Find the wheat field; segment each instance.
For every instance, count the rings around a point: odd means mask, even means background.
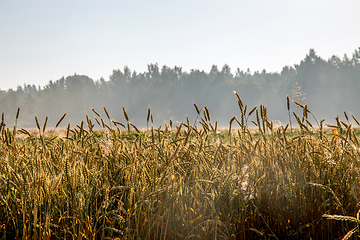
[[[303,111],[303,117],[292,113],[297,125],[288,125],[275,128],[267,116],[267,109],[262,105],[249,110],[238,96],[240,115],[231,119],[227,131],[219,131],[207,108],[199,108],[194,104],[198,116],[195,124],[186,121],[175,126],[171,121],[163,128],[150,126],[147,130],[140,130],[131,123],[124,108],[125,123],[112,120],[104,107],[104,117],[98,111],[93,110],[95,123],[86,115],[87,121],[60,131],[56,129],[65,117],[65,113],[52,130],[45,123],[41,125],[35,116],[37,131],[5,126],[4,119],[1,124],[0,161],[0,239],[257,239],[346,239],[358,236],[360,187],[358,130],[351,125],[359,125],[357,119],[344,113],[344,121],[335,116],[336,125],[327,125],[322,120],[313,126],[309,118],[314,116],[304,104],[296,103]],[[152,116],[149,108],[147,122],[151,124]],[[250,130],[249,124],[256,127],[256,131]],[[290,115],[291,111],[288,97],[288,110]]]

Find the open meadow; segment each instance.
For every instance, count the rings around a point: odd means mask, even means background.
[[[140,130],[131,123],[124,108],[125,123],[111,120],[107,111],[93,110],[95,123],[86,115],[87,121],[60,131],[56,128],[65,117],[61,118],[54,129],[36,120],[37,127],[36,132],[7,125],[3,120],[1,124],[0,159],[0,239],[213,239],[337,239],[354,237],[359,234],[360,158],[358,135],[360,131],[351,124],[360,125],[355,117],[344,112],[344,117],[335,117],[336,125],[326,125],[324,121],[316,120],[306,106],[296,103],[304,112],[301,117],[291,112],[289,98],[287,107],[293,123],[275,128],[267,116],[267,109],[262,105],[249,110],[238,96],[239,114],[229,120],[229,128],[224,131],[219,131],[207,108],[199,108],[194,104],[198,116],[195,122],[188,120],[175,126],[171,121],[162,128],[152,127],[150,108],[147,116],[148,130]],[[249,124],[257,129],[250,132]]]

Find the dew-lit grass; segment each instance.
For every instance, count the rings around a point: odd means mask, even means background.
[[[212,122],[209,112],[199,113],[197,128],[188,122],[173,127],[171,123],[162,128],[141,131],[129,122],[123,123],[113,121],[108,124],[98,114],[97,119],[102,130],[96,130],[91,120],[68,129],[45,131],[46,126],[38,126],[37,130],[9,128],[2,121],[0,148],[0,236],[8,238],[51,239],[219,239],[334,239],[344,236],[357,226],[358,222],[345,219],[335,220],[347,216],[356,219],[360,194],[358,130],[354,130],[349,123],[349,119],[342,121],[337,118],[337,124],[325,130],[321,121],[319,128],[313,128],[306,122],[308,109],[304,106],[304,119],[297,118],[299,130],[295,131],[288,126],[275,128],[267,118],[266,108],[261,106],[250,112],[255,118],[252,124],[257,130],[248,128],[249,114],[244,106],[239,104],[241,112],[240,118],[231,118],[228,130],[218,132],[216,123]],[[334,221],[322,215],[333,216]]]

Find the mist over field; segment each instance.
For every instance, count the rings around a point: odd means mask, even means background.
[[[49,116],[48,127],[54,127],[63,114],[67,113],[66,117],[60,127],[66,126],[70,122],[72,126],[80,124],[82,120],[86,121],[86,114],[93,119],[95,115],[91,109],[95,109],[103,118],[107,119],[103,107],[107,108],[111,119],[125,123],[122,107],[126,109],[131,122],[140,128],[146,128],[148,107],[150,107],[154,122],[154,127],[164,126],[164,122],[168,123],[170,119],[175,123],[179,121],[185,122],[187,116],[190,122],[194,123],[196,116],[193,101],[200,108],[206,106],[210,111],[212,122],[218,121],[219,127],[228,127],[231,117],[240,115],[236,96],[232,91],[236,91],[247,106],[248,112],[255,106],[262,104],[268,108],[269,119],[285,125],[289,122],[286,101],[287,95],[292,100],[307,104],[310,111],[320,120],[325,118],[327,123],[332,122],[336,115],[343,117],[343,110],[360,118],[360,110],[358,106],[360,98],[360,48],[350,56],[339,57],[335,55],[326,60],[317,55],[314,49],[310,49],[304,58],[293,66],[285,66],[280,73],[268,72],[265,69],[261,72],[253,72],[249,69],[230,69],[229,65],[217,66],[209,66],[209,72],[194,69],[189,72],[184,72],[180,66],[172,67],[149,63],[147,72],[139,72],[126,66],[121,69],[115,69],[107,79],[102,78],[97,80],[92,79],[88,76],[76,74],[51,81],[45,86],[36,86],[31,83],[25,83],[16,89],[2,90],[0,94],[0,112],[4,112],[6,125],[10,126],[14,124],[17,107],[21,109],[17,127],[32,128],[37,127],[33,117],[37,116],[42,123],[46,116]],[[301,113],[295,104],[291,104],[292,111]]]

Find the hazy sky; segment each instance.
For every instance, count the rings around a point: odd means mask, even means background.
[[[280,72],[283,66],[298,63],[304,58],[310,48],[314,48],[318,55],[326,59],[334,54],[342,57],[345,52],[350,56],[360,45],[360,0],[260,0],[235,1],[219,0],[184,0],[180,1],[162,0],[145,1],[99,0],[0,0],[0,89],[14,88],[25,83],[44,86],[51,80],[57,80],[63,76],[78,74],[84,74],[96,80],[102,77],[107,81],[113,69],[121,69],[126,65],[132,70],[139,72],[146,71],[148,63],[157,63],[161,66],[165,64],[170,67],[181,66],[184,70],[197,69],[210,71],[212,64],[216,64],[220,68],[226,63],[235,71],[238,66],[242,69],[276,71]]]

